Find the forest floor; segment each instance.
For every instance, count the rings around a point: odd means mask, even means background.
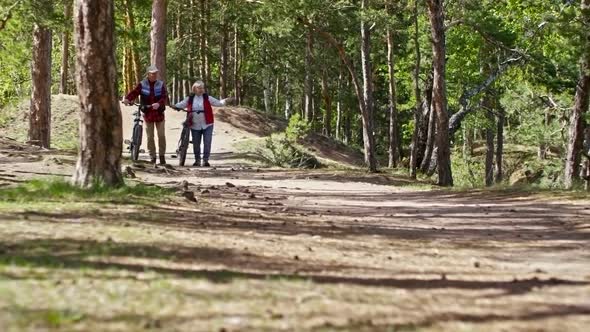
[[[247,160],[234,144],[268,134],[252,121],[235,122],[247,118],[243,110],[229,110],[217,117],[212,168],[178,167],[170,156],[171,167],[126,162],[127,182],[154,185],[173,189],[172,194],[146,199],[54,199],[50,197],[29,197],[21,201],[0,200],[0,330],[134,331],[143,330],[185,331],[586,331],[590,323],[590,199],[559,192],[537,192],[513,190],[443,190],[388,173],[368,174],[359,169],[339,167],[305,170],[266,168]],[[40,150],[7,138],[0,138],[0,193],[31,178],[67,178],[74,172],[75,153],[62,150]],[[168,151],[174,151],[180,114],[168,116]],[[355,158],[333,149],[325,149],[346,161]],[[195,201],[181,196],[192,191]]]

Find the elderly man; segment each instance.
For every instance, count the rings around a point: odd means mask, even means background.
[[[162,165],[166,164],[165,158],[166,146],[164,113],[166,104],[168,98],[164,82],[157,79],[158,70],[154,65],[147,67],[147,77],[143,80],[131,91],[126,95],[122,102],[127,105],[131,105],[133,100],[140,96],[140,104],[152,106],[144,114],[148,144],[148,149],[152,163],[156,163],[156,150],[154,138],[154,128],[157,130],[159,150],[159,161]]]

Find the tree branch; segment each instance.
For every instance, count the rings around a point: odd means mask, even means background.
[[[6,24],[10,19],[12,16],[12,10],[22,2],[22,0],[17,0],[13,5],[8,8],[7,12],[6,17],[1,20],[0,21],[0,31],[4,29],[6,25]]]

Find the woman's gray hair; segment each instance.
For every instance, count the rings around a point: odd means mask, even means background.
[[[204,89],[205,85],[204,82],[200,80],[196,80],[192,86],[191,90],[194,91],[195,89],[195,88],[199,87],[203,87]]]

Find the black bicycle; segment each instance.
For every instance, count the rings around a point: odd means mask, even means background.
[[[133,114],[134,116],[134,123],[133,127],[131,140],[126,139],[124,143],[128,145],[127,149],[130,151],[132,161],[137,161],[139,158],[139,154],[144,151],[140,149],[142,141],[143,129],[143,120],[141,116],[142,111],[144,113],[151,108],[151,105],[143,105],[135,103],[134,105],[139,107]]]
[[[176,151],[176,155],[178,156],[179,160],[179,166],[185,166],[186,156],[188,151],[188,147],[190,143],[190,133],[191,131],[189,125],[189,117],[191,116],[192,110],[181,109],[173,106],[169,106],[173,109],[177,111],[184,111],[188,114],[184,122],[183,120],[181,134],[179,139]]]

